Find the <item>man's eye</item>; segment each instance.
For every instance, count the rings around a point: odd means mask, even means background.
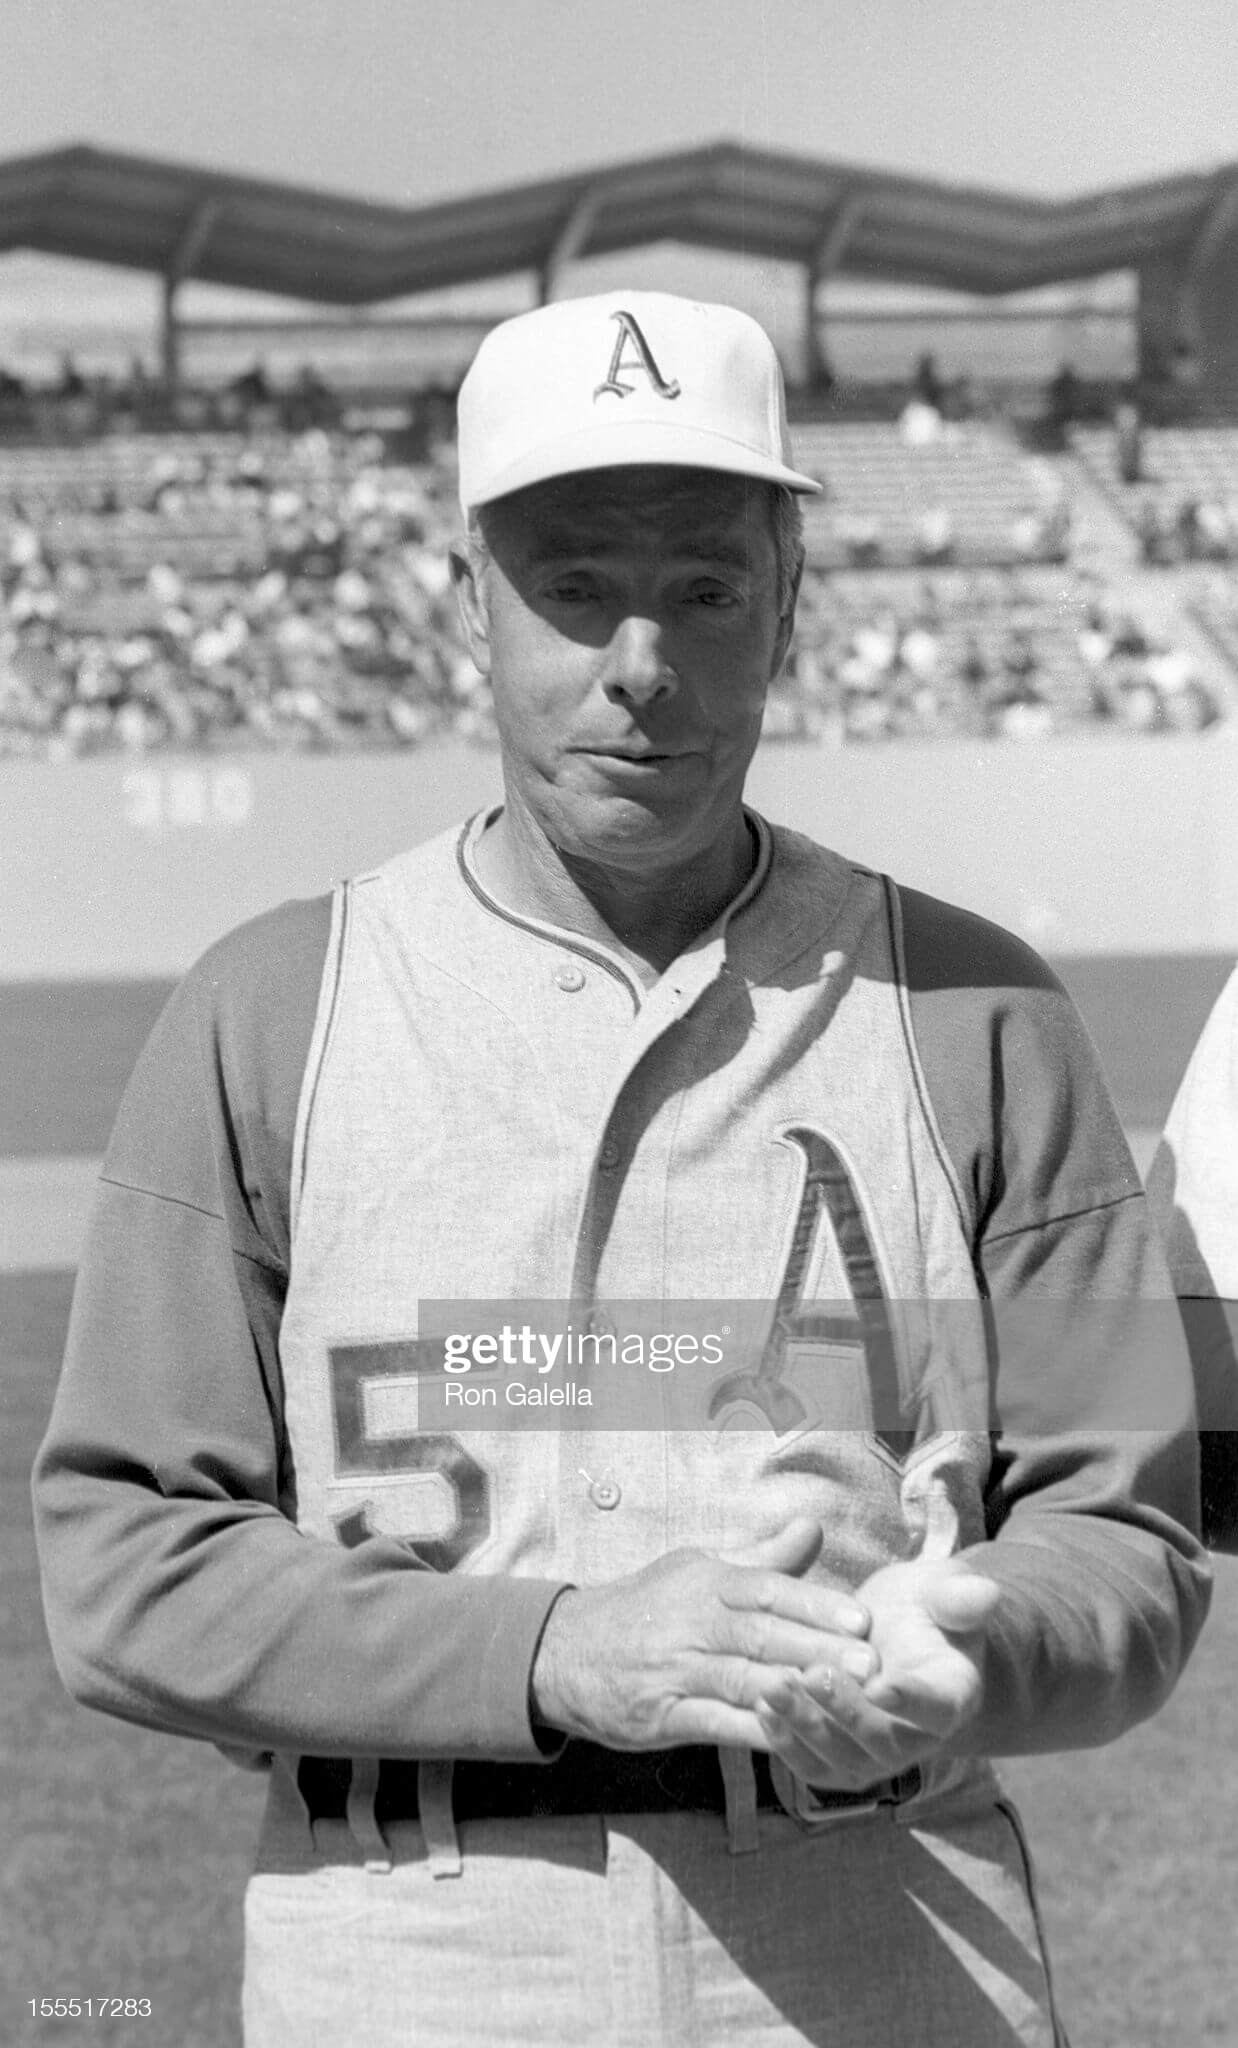
[[[545,593],[547,600],[553,603],[575,604],[591,600],[596,594],[594,588],[587,580],[579,578],[560,578],[546,588]]]
[[[692,585],[687,592],[688,602],[710,609],[728,609],[741,605],[743,601],[739,593],[731,587],[711,581]]]

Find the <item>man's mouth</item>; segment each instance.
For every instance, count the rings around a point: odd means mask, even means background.
[[[577,748],[575,751],[598,758],[620,761],[640,765],[648,765],[685,758],[694,750],[682,747],[663,746],[597,745]]]

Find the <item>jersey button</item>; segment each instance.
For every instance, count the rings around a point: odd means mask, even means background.
[[[585,986],[586,974],[573,962],[567,961],[559,964],[554,971],[553,979],[555,984],[561,991],[571,993],[580,991]]]
[[[621,1489],[614,1480],[600,1480],[592,1483],[589,1490],[589,1496],[593,1504],[600,1510],[609,1511],[617,1507],[621,1499]]]

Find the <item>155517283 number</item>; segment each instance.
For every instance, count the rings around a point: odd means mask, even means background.
[[[34,2018],[143,2018],[152,2016],[152,2000],[148,1997],[128,1997],[110,1996],[101,1997],[55,1996],[27,2000]]]

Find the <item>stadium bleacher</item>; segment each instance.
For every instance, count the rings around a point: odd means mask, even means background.
[[[443,555],[457,522],[450,451],[418,464],[389,460],[377,434],[266,428],[247,433],[114,434],[75,446],[8,447],[0,474],[0,755],[74,757],[101,749],[401,746],[442,733],[492,739],[490,700],[462,645]],[[908,419],[798,426],[797,459],[828,486],[805,510],[809,561],[792,658],[768,705],[767,734],[846,742],[959,734],[1020,738],[1084,729],[1195,730],[1228,710],[1228,697],[1159,618],[1154,631],[1093,563],[1072,560],[1071,499],[1077,459],[1100,461],[1087,440],[1061,458],[1028,455],[1005,426],[988,420],[924,426]],[[1220,571],[1183,606],[1226,671],[1238,672],[1238,596]],[[1184,477],[1215,460],[1238,485],[1238,429],[1190,454],[1188,429],[1168,441]]]
[[[1215,571],[1198,571],[1186,577],[1184,602],[1188,615],[1195,620],[1238,675],[1238,580],[1233,575]]]
[[[1116,435],[1108,429],[1077,427],[1072,437],[1075,450],[1141,538],[1145,560],[1151,565],[1168,566],[1191,560],[1238,561],[1238,426],[1210,423],[1145,427],[1140,434],[1139,475],[1133,479],[1123,476]]]
[[[985,422],[945,422],[926,408],[910,407],[901,424],[877,422],[805,425],[796,432],[800,465],[826,485],[823,497],[805,509],[809,544],[818,559],[833,563],[898,565],[941,561],[980,564],[1063,559],[1069,534],[1069,499],[1062,475],[1047,460],[1026,455],[1008,429]]]

